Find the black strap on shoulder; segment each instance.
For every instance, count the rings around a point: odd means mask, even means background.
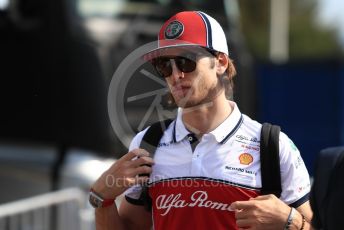
[[[146,132],[142,139],[140,144],[140,148],[144,149],[149,152],[151,157],[153,158],[158,145],[164,133],[164,132],[171,123],[174,120],[168,119],[166,120],[157,122],[151,125]],[[152,205],[152,201],[150,196],[149,196],[147,184],[142,186],[142,191],[139,199],[144,206],[147,211],[151,211]],[[148,175],[143,174],[139,176],[150,176]]]
[[[143,137],[141,142],[140,144],[140,148],[147,150],[151,155],[152,156],[153,156],[160,141],[161,137],[162,137],[164,132],[173,120],[169,119],[166,120],[157,122],[151,125],[148,129]]]
[[[281,180],[280,164],[279,151],[279,139],[280,127],[276,125],[272,125],[268,123],[264,123],[262,126],[260,144],[260,155],[261,169],[262,187],[261,191],[262,195],[270,194],[274,194],[278,197],[280,197],[282,191]]]

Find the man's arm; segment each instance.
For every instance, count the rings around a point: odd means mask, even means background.
[[[122,230],[126,229],[127,230],[149,230],[152,225],[152,220],[151,213],[145,210],[143,206],[133,205],[127,202],[124,198],[118,212],[116,205],[108,207],[102,208],[97,208],[95,212],[96,218],[96,230],[112,230],[117,229]]]
[[[291,209],[289,206],[275,196],[273,195],[266,195],[253,198],[247,201],[236,201],[231,204],[231,208],[235,210],[235,215],[237,224],[239,228],[250,227],[246,229],[265,230],[269,230],[284,229]],[[305,218],[305,222],[303,228],[305,230],[312,230],[310,223],[312,216],[312,212],[308,201],[297,207],[293,220],[289,229],[294,230],[300,230],[303,222],[303,214]]]
[[[151,168],[146,165],[153,165],[153,159],[149,157],[149,153],[142,149],[135,149],[126,154],[118,160],[106,171],[98,179],[92,186],[93,191],[105,199],[114,199],[120,195],[126,190],[133,185],[146,183],[149,178],[145,176],[139,176],[139,174],[151,174]],[[120,211],[118,211],[116,204],[106,207],[96,208],[95,212],[96,224],[96,229],[99,230],[118,229],[122,230],[127,229],[150,229],[152,223],[151,219],[151,215],[149,212],[145,211],[143,206],[132,205],[123,199],[120,209]]]
[[[312,209],[311,209],[309,201],[306,202],[295,209],[299,212],[296,213],[292,223],[292,226],[294,226],[294,229],[301,229],[300,225],[301,226],[304,226],[303,230],[312,230],[311,222],[313,215]],[[301,222],[305,221],[305,223],[304,224]],[[302,219],[305,218],[305,220]]]

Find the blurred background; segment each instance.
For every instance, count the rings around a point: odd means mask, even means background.
[[[115,134],[110,124],[107,108],[107,93],[112,76],[119,64],[129,53],[142,45],[155,40],[161,24],[176,12],[184,10],[201,10],[216,18],[223,27],[228,39],[230,54],[237,67],[234,98],[242,112],[261,122],[269,122],[280,125],[300,150],[310,174],[313,174],[313,159],[322,148],[344,144],[344,68],[343,57],[344,35],[344,3],[339,0],[219,0],[213,1],[195,0],[0,0],[0,229],[94,229],[93,211],[87,203],[86,195],[90,184],[119,157],[126,152],[126,148]],[[152,99],[148,98],[143,102],[126,105],[128,117],[136,127]],[[150,87],[149,82],[139,82],[142,88]]]

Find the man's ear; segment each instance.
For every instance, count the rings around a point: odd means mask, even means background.
[[[218,76],[222,76],[224,74],[228,67],[229,63],[229,59],[227,55],[223,53],[219,53],[217,56],[216,61],[216,71]]]

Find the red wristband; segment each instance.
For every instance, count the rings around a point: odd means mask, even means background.
[[[115,199],[105,199],[102,197],[91,188],[90,191],[89,197],[89,201],[92,206],[96,208],[105,207],[111,206],[115,201]]]

